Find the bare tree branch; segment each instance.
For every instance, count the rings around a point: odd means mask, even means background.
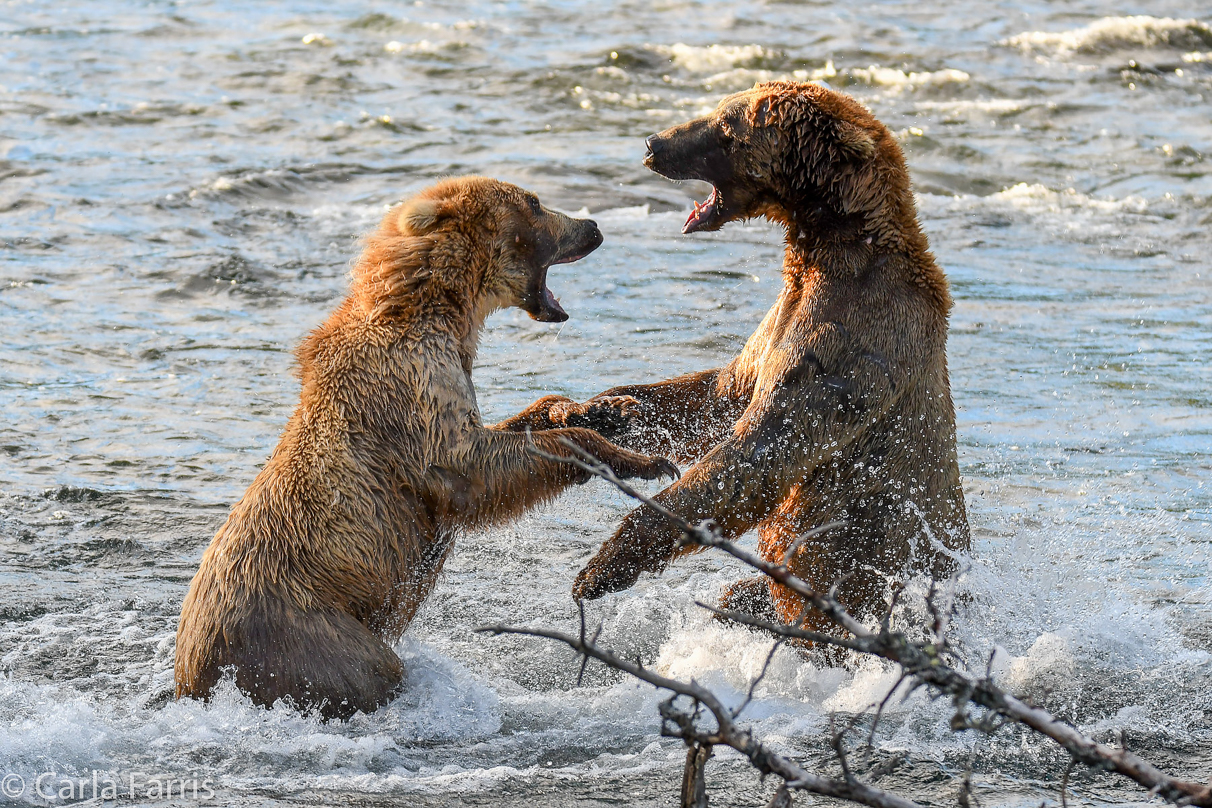
[[[654,510],[673,523],[683,532],[683,542],[719,549],[767,575],[798,594],[836,623],[857,636],[869,634],[869,630],[841,608],[837,602],[815,591],[805,582],[791,574],[784,565],[771,563],[723,538],[710,521],[693,524],[681,516],[670,511],[654,499],[641,493],[625,481],[619,479],[610,468],[596,459],[593,455],[571,441],[563,440],[564,444],[574,456],[560,456],[547,453],[533,445],[527,447],[528,451],[544,459],[571,464],[614,485],[620,491]]]
[[[807,771],[789,759],[770,750],[754,739],[753,735],[736,724],[729,709],[709,690],[693,682],[687,683],[663,676],[572,635],[543,628],[519,628],[499,624],[480,627],[475,631],[496,635],[509,634],[541,637],[564,643],[580,654],[591,657],[657,687],[688,698],[706,707],[715,719],[716,729],[701,729],[686,721],[677,737],[703,744],[726,745],[743,754],[760,773],[778,775],[789,788],[846,800],[875,808],[920,808],[917,803],[857,781],[849,782],[825,778]]]
[[[932,617],[932,641],[914,641],[903,633],[891,631],[885,621],[874,631],[849,614],[831,591],[823,595],[791,573],[786,564],[770,562],[724,538],[710,521],[693,524],[617,478],[609,468],[571,442],[564,442],[573,456],[565,457],[548,454],[532,446],[528,450],[549,460],[572,464],[611,483],[623,493],[654,509],[681,529],[684,543],[718,548],[798,594],[851,636],[842,637],[762,620],[736,612],[697,604],[727,619],[769,632],[781,638],[804,640],[873,655],[897,663],[907,677],[953,699],[957,709],[953,727],[992,733],[1002,725],[988,720],[973,723],[963,711],[969,702],[1009,721],[1019,723],[1061,745],[1075,761],[1094,769],[1117,772],[1176,805],[1212,806],[1212,787],[1171,777],[1128,750],[1100,744],[1040,708],[1025,703],[995,686],[990,675],[977,679],[947,663],[947,609],[939,610],[935,602],[936,590],[933,582],[926,602]],[[781,775],[788,787],[874,806],[914,805],[903,798],[857,782],[831,780],[811,774],[789,760],[768,751],[747,732],[737,728],[733,716],[711,692],[693,682],[687,684],[663,677],[619,658],[586,640],[583,629],[580,639],[549,630],[490,626],[480,630],[496,633],[526,634],[557,640],[651,684],[689,698],[707,708],[717,720],[718,730],[714,733],[698,730],[689,722],[679,722],[680,738],[701,743],[728,745],[747,756],[758,771]],[[839,749],[844,769],[848,772],[843,752]]]

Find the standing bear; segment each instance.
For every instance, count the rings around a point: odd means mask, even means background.
[[[298,350],[302,397],[271,457],[207,548],[185,600],[177,634],[175,672],[178,696],[207,697],[225,671],[233,670],[236,685],[261,706],[285,699],[333,718],[374,709],[390,699],[402,681],[402,664],[392,648],[432,588],[455,538],[463,531],[506,520],[586,479],[576,467],[530,454],[530,443],[550,454],[568,456],[568,441],[593,454],[623,477],[678,476],[671,462],[619,448],[586,426],[606,426],[627,417],[628,400],[605,399],[586,406],[550,395],[507,422],[483,426],[470,376],[484,318],[499,308],[517,306],[544,323],[568,319],[546,283],[549,266],[579,260],[603,241],[595,223],[548,211],[531,192],[490,179],[470,177],[444,181],[389,211],[356,262],[350,294]]]
[[[760,554],[776,562],[799,541],[790,569],[822,593],[837,583],[837,597],[850,611],[868,617],[883,609],[890,582],[919,570],[945,577],[970,538],[957,461],[955,421],[945,352],[951,296],[919,225],[902,152],[890,132],[855,100],[817,85],[773,81],[725,98],[713,113],[649,137],[645,165],[672,180],[703,180],[714,186],[708,200],[696,204],[682,232],[714,231],[733,220],[764,217],[785,227],[784,286],[775,304],[737,357],[726,366],[654,384],[617,387],[603,397],[634,396],[636,421],[612,437],[633,448],[701,461],[655,499],[690,520],[712,519],[730,539],[757,526]],[[573,596],[590,599],[631,586],[642,571],[660,572],[680,552],[678,530],[649,507],[635,509],[575,579]],[[724,593],[723,606],[793,623],[806,608],[801,598],[767,578],[742,580]],[[822,629],[823,617],[808,615],[807,625]],[[803,538],[833,521],[843,526]]]

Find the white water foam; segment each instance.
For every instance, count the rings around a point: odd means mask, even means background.
[[[0,681],[0,757],[11,771],[30,777],[47,770],[76,776],[91,771],[191,771],[202,753],[220,789],[291,794],[313,789],[373,793],[487,793],[504,781],[526,782],[537,777],[567,779],[677,769],[682,752],[675,742],[657,741],[657,704],[667,695],[625,678],[566,689],[519,684],[492,665],[502,650],[484,637],[464,651],[410,635],[397,648],[409,675],[403,695],[377,713],[330,724],[282,706],[272,710],[258,709],[226,682],[208,705],[189,700],[157,706],[144,696],[122,701],[69,684],[38,684],[7,677]],[[1171,698],[1212,677],[1212,654],[1193,646],[1173,625],[1171,605],[1152,603],[1131,581],[1143,537],[1175,534],[1170,515],[1129,520],[1112,534],[1082,526],[1063,513],[1039,525],[1005,524],[999,538],[981,539],[958,586],[966,601],[954,626],[954,639],[976,674],[992,652],[994,678],[1016,693],[1067,703],[1091,699],[1083,693],[1113,686],[1119,702],[1084,707],[1089,733],[1130,729],[1137,737],[1160,736],[1186,742],[1195,698]],[[692,601],[714,599],[728,573],[642,580],[638,589],[604,602],[603,644],[630,653],[628,642],[658,640],[654,670],[711,687],[729,707],[740,705],[771,650],[771,638],[714,621]],[[780,648],[743,716],[774,749],[795,751],[824,737],[830,714],[863,712],[882,699],[900,676],[894,665],[867,658],[849,669],[822,666],[793,649]],[[878,747],[933,759],[949,750],[963,752],[973,740],[950,732],[950,706],[919,693],[890,703]],[[170,680],[171,627],[152,632],[124,630],[131,643],[151,643],[158,651],[138,661],[146,671],[125,674],[149,694],[163,690]],[[116,622],[109,635],[134,616],[127,612],[110,616],[100,606],[75,620],[52,614],[21,627],[37,635],[78,634],[80,621]],[[520,648],[547,666],[576,666],[575,660],[551,642],[530,639]],[[898,620],[921,624],[924,581],[913,581]],[[1197,566],[1208,563],[1207,548],[1189,541],[1166,551]],[[602,749],[579,761],[567,762],[568,749]],[[616,209],[626,218],[640,211]]]
[[[427,39],[423,39],[407,43],[395,40],[388,41],[383,47],[384,51],[391,54],[435,54],[457,50],[468,47],[470,43],[460,40],[453,40],[441,42],[434,42]]]
[[[1067,188],[1057,191],[1038,183],[1030,183],[1021,182],[989,197],[990,201],[1005,202],[1016,208],[1033,211],[1060,212],[1068,210],[1091,210],[1103,212],[1117,212],[1122,211],[1142,213],[1147,209],[1148,203],[1144,198],[1137,196],[1130,196],[1120,199],[1106,198],[1102,199],[1081,193],[1072,188]]]
[[[652,51],[667,57],[675,65],[686,70],[699,73],[720,71],[728,68],[753,66],[762,60],[776,57],[778,53],[756,44],[733,46],[715,44],[708,46],[693,46],[682,43],[677,43],[668,46],[660,45],[650,46]]]
[[[1028,31],[1003,40],[999,44],[1028,52],[1041,51],[1064,57],[1073,54],[1107,54],[1123,51],[1166,48],[1193,51],[1212,45],[1212,27],[1195,19],[1160,18],[1143,15],[1102,18],[1081,28],[1060,32]]]
[[[942,113],[948,115],[955,115],[970,112],[987,113],[1005,115],[1021,111],[1029,106],[1031,102],[1019,99],[985,99],[977,100],[933,101],[928,100],[915,102],[915,108],[926,111]]]
[[[1041,222],[1050,228],[1077,231],[1086,237],[1118,235],[1132,218],[1150,215],[1150,202],[1143,197],[1132,195],[1122,198],[1099,197],[1082,193],[1073,188],[1053,189],[1042,184],[1021,182],[990,195],[984,196],[965,194],[950,196],[919,194],[917,198],[919,209],[928,217],[945,216],[979,211],[1004,215],[1014,218]]]
[[[739,67],[712,74],[703,79],[702,84],[704,89],[728,92],[734,92],[747,89],[759,83],[776,81],[823,82],[837,76],[838,72],[831,59],[824,66],[810,70],[800,69],[788,72],[753,68]]]
[[[872,64],[865,67],[838,68],[831,58],[820,68],[786,71],[745,66],[734,66],[704,77],[699,84],[703,89],[718,92],[737,92],[765,82],[782,81],[834,83],[844,87],[857,85],[875,88],[892,95],[924,89],[964,84],[972,80],[969,73],[953,68],[945,68],[935,71],[909,71]]]
[[[871,65],[866,68],[857,68],[846,71],[848,75],[858,82],[877,87],[890,88],[899,90],[941,85],[966,83],[972,78],[967,72],[952,68],[944,68],[937,71],[916,71],[908,72],[895,68],[889,68],[876,65]]]

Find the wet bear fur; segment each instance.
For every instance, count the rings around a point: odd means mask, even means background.
[[[206,550],[183,605],[176,642],[176,696],[207,697],[226,670],[255,703],[269,706],[282,699],[334,718],[372,710],[388,701],[400,686],[404,669],[389,645],[398,640],[433,587],[453,541],[462,532],[511,519],[586,478],[577,468],[528,453],[528,441],[551,454],[568,455],[563,438],[587,450],[627,477],[677,475],[671,463],[618,448],[587,427],[619,417],[627,402],[611,401],[586,406],[552,395],[495,427],[482,425],[471,377],[479,333],[488,313],[516,305],[542,321],[560,321],[567,317],[545,285],[550,264],[577,260],[602,243],[596,224],[546,210],[530,192],[494,180],[472,177],[444,181],[388,212],[355,265],[349,296],[298,348],[301,399],[275,450]]]
[[[637,398],[636,423],[615,436],[623,445],[699,462],[656,498],[664,506],[692,520],[712,519],[731,538],[757,527],[761,555],[776,562],[800,540],[789,561],[792,571],[822,593],[835,583],[841,603],[867,619],[884,611],[889,589],[917,572],[945,578],[971,542],[956,455],[956,428],[945,352],[952,296],[919,225],[905,162],[895,138],[859,102],[818,85],[773,81],[723,99],[715,112],[650,137],[646,166],[671,179],[708,181],[717,191],[692,213],[683,232],[718,229],[731,220],[764,217],[785,228],[784,285],[777,301],[737,357],[725,366],[655,384],[619,386],[602,395]],[[679,553],[677,530],[650,508],[635,509],[576,577],[574,596],[592,599],[631,586],[642,571],[660,572]],[[721,605],[794,623],[806,606],[793,592],[765,579],[746,579],[728,588]],[[844,525],[805,539],[807,533],[835,521]],[[809,613],[806,626],[824,629],[823,618]]]

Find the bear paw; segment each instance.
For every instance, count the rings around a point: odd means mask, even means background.
[[[626,433],[638,418],[639,401],[630,396],[608,396],[594,399],[583,404],[572,402],[562,403],[552,408],[550,416],[552,420],[562,422],[563,426],[588,428],[604,436],[609,437]]]
[[[572,589],[573,600],[594,600],[612,592],[622,591],[631,587],[639,577],[640,569],[639,564],[629,564],[597,565],[592,562],[577,574]]]

